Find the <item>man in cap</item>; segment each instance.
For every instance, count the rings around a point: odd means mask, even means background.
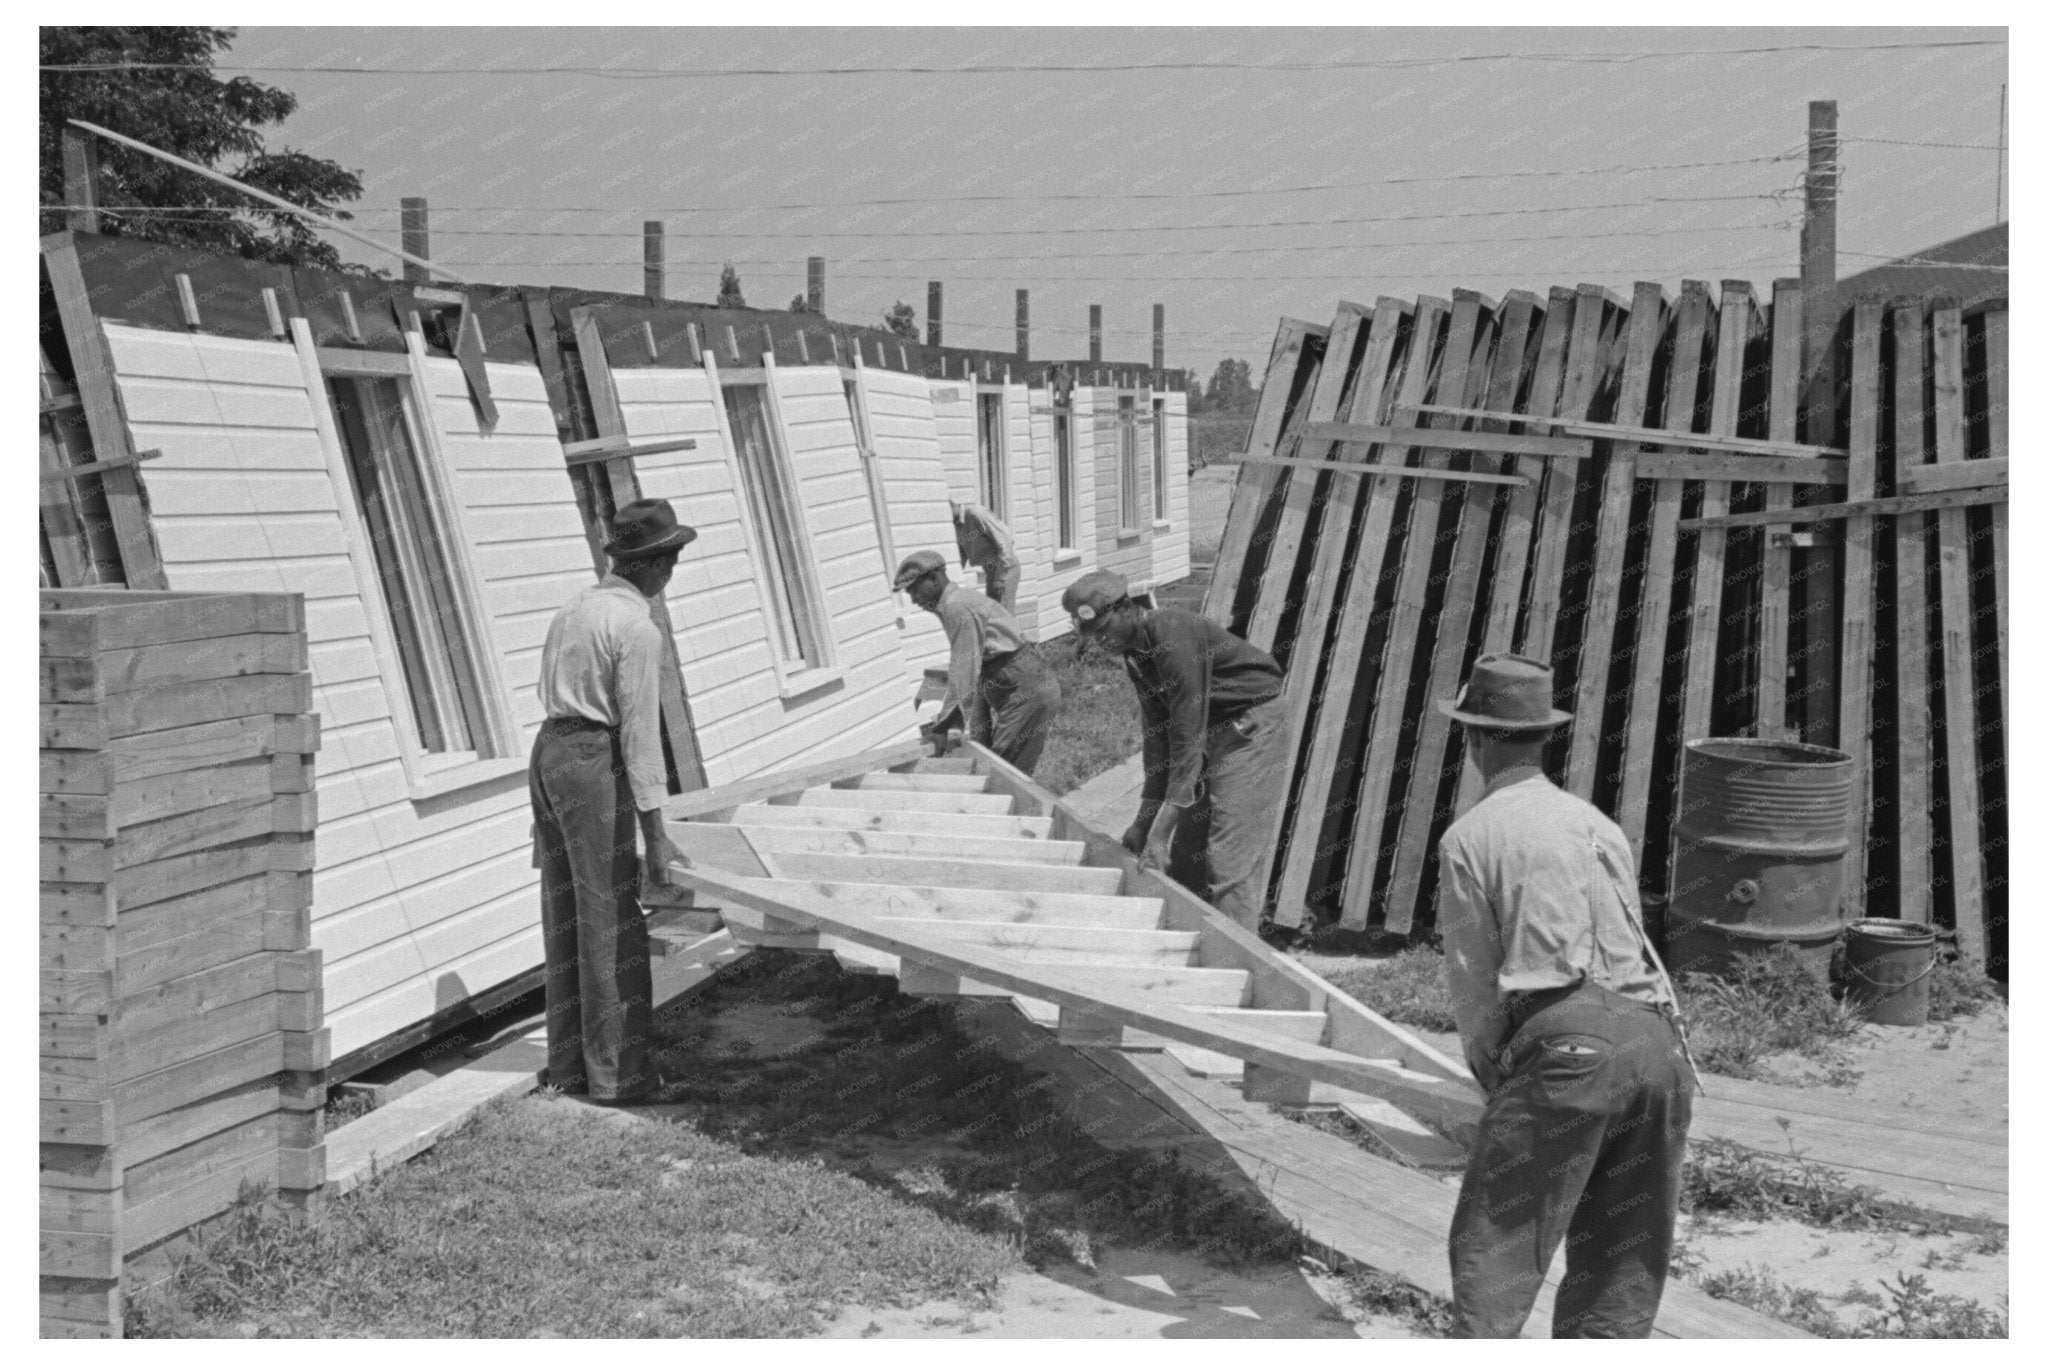
[[[987,508],[975,503],[963,504],[949,499],[959,553],[963,566],[980,568],[983,578],[985,595],[995,602],[1014,611],[1021,571],[1010,529]]]
[[[938,616],[947,633],[951,652],[947,694],[928,732],[943,737],[954,720],[965,714],[969,735],[1028,776],[1036,767],[1061,701],[1060,686],[1031,643],[1024,639],[1011,612],[981,593],[949,581],[942,554],[925,549],[905,557],[895,575],[894,588],[908,593],[916,605]]]
[[[1560,1239],[1566,1243],[1566,1271],[1557,1293],[1553,1334],[1559,1337],[1647,1337],[1659,1306],[1673,1240],[1694,1077],[1676,1015],[1674,991],[1643,929],[1633,858],[1622,831],[1591,804],[1552,785],[1541,768],[1545,743],[1570,714],[1552,707],[1552,670],[1539,662],[1505,653],[1481,656],[1459,699],[1436,703],[1462,730],[1485,791],[1477,804],[1446,831],[1439,845],[1438,925],[1463,1049],[1488,1098],[1449,1234],[1456,1336],[1518,1336]]]
[[[618,509],[607,551],[611,571],[557,611],[545,639],[538,692],[546,717],[531,754],[529,780],[542,888],[549,1082],[608,1105],[658,1099],[666,1085],[655,1072],[648,938],[640,907],[641,868],[635,856],[635,826],[645,847],[647,876],[657,885],[669,884],[669,864],[683,860],[665,832],[661,808],[668,792],[659,721],[663,640],[649,607],[672,577],[678,554],[696,535],[663,499],[641,499]]]
[[[1138,817],[1123,835],[1124,846],[1193,888],[1204,889],[1212,905],[1245,927],[1256,930],[1263,910],[1273,811],[1284,798],[1282,771],[1289,730],[1281,701],[1284,674],[1272,657],[1199,614],[1175,608],[1146,609],[1129,598],[1127,580],[1112,571],[1094,570],[1074,581],[1061,599],[1081,638],[1122,657],[1140,703],[1145,778]],[[1203,813],[1208,823],[1203,848],[1183,849],[1178,868],[1174,856],[1175,832],[1190,823],[1199,829]]]

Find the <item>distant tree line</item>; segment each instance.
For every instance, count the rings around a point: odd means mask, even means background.
[[[1251,415],[1256,409],[1261,387],[1253,385],[1249,364],[1241,359],[1227,358],[1219,361],[1204,390],[1199,385],[1190,389],[1188,403],[1190,414],[1234,414]]]

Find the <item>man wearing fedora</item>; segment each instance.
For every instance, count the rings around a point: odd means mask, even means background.
[[[1124,576],[1104,569],[1082,574],[1062,596],[1079,636],[1122,658],[1140,703],[1144,778],[1139,815],[1123,836],[1124,847],[1205,895],[1214,907],[1246,928],[1256,930],[1262,916],[1274,810],[1284,798],[1283,767],[1289,732],[1282,702],[1283,673],[1271,656],[1197,613],[1174,608],[1145,609],[1131,599]],[[1176,834],[1189,827],[1198,832],[1176,842]]]
[[[682,859],[665,832],[661,808],[668,793],[659,719],[663,642],[649,606],[671,579],[679,551],[697,536],[663,499],[641,499],[618,509],[607,549],[611,571],[558,610],[545,637],[538,692],[546,715],[532,752],[528,776],[541,878],[549,1080],[555,1087],[611,1105],[660,1099],[664,1084],[655,1071],[648,937],[640,906],[641,869],[636,855],[635,827],[645,848],[647,877],[667,886],[669,865]]]
[[[1033,773],[1061,704],[1059,682],[1023,635],[1011,611],[980,592],[949,582],[944,557],[935,550],[921,550],[904,558],[892,583],[897,590],[906,592],[917,606],[940,617],[951,645],[947,693],[929,731],[942,736],[956,717],[964,717],[969,735],[1026,775]]]
[[[1449,1233],[1456,1337],[1518,1336],[1560,1240],[1567,1249],[1553,1320],[1556,1337],[1647,1337],[1660,1301],[1673,1240],[1692,1094],[1697,1084],[1676,1016],[1675,993],[1643,929],[1632,854],[1622,831],[1593,805],[1552,785],[1541,768],[1545,743],[1571,715],[1552,706],[1552,671],[1540,662],[1505,653],[1479,657],[1460,697],[1437,706],[1463,728],[1470,758],[1484,782],[1482,799],[1446,831],[1439,845],[1438,921],[1461,1042],[1487,1100]]]

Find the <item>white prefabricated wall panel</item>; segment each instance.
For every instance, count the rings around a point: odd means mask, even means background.
[[[1043,581],[1050,570],[1052,536],[1046,534],[1039,506],[1039,465],[1032,439],[1028,388],[1021,384],[1005,384],[998,389],[1002,400],[1006,502],[1010,513],[1006,522],[1012,533],[1020,565],[1018,601],[1011,606],[1026,640],[1040,639],[1039,598],[1029,585]]]
[[[1121,437],[1118,423],[1119,393],[1115,388],[1092,387],[1075,389],[1077,428],[1085,405],[1091,416],[1086,426],[1093,450],[1096,487],[1096,534],[1097,566],[1122,574],[1135,590],[1143,590],[1151,584],[1152,564],[1150,555],[1149,454],[1140,440],[1137,529],[1128,531],[1121,529],[1120,483]]]
[[[363,597],[342,519],[356,516],[348,489],[336,489],[314,423],[314,404],[294,349],[286,344],[167,333],[109,325],[105,329],[135,442],[164,452],[145,474],[170,587],[189,591],[291,591],[304,593],[314,694],[324,733],[316,768],[319,814],[314,881],[314,945],[322,949],[326,1015],[335,1054],[343,1055],[541,963],[537,906],[524,776],[516,772],[416,802],[409,793],[383,673],[398,666],[377,656],[367,613],[384,607]],[[509,694],[523,747],[539,720],[533,677],[547,620],[560,602],[593,579],[590,560],[540,377],[530,366],[487,365],[501,420],[489,436],[481,434],[454,361],[428,360],[424,416],[438,431],[448,480],[475,545],[469,558],[499,653],[496,678]]]
[[[965,380],[926,380],[931,400],[950,498],[963,504],[980,502],[976,428],[976,406],[973,383]],[[958,561],[956,552],[949,555],[949,562]]]
[[[1154,528],[1152,544],[1153,580],[1157,586],[1186,579],[1190,572],[1190,523],[1188,431],[1185,393],[1168,392],[1163,394],[1166,437],[1167,500],[1167,526]]]
[[[947,467],[941,452],[929,383],[922,377],[864,366],[860,372],[867,399],[871,438],[880,470],[890,530],[898,560],[918,550],[937,550],[944,556],[955,579],[960,577],[957,550],[948,501]],[[905,595],[895,593],[899,623],[899,642],[907,667],[917,676],[926,668],[946,668],[949,652],[944,630],[935,614],[916,608]]]
[[[1026,580],[1020,593],[1037,606],[1038,640],[1049,640],[1071,632],[1071,624],[1060,602],[1065,589],[1095,562],[1095,533],[1092,502],[1094,485],[1093,460],[1081,431],[1083,419],[1069,415],[1068,423],[1074,470],[1076,513],[1073,537],[1080,543],[1064,552],[1058,544],[1059,526],[1056,420],[1049,391],[1038,391],[1031,415],[1032,450],[1037,488],[1037,522],[1040,533],[1040,572]]]
[[[914,678],[899,647],[896,615],[837,367],[788,367],[775,370],[775,397],[798,490],[805,539],[818,572],[839,677],[813,690],[782,696],[758,585],[764,568],[753,560],[741,520],[744,504],[707,374],[695,369],[621,369],[613,377],[628,433],[638,442],[689,435],[698,447],[636,460],[642,492],[673,500],[680,520],[697,528],[700,538],[683,552],[667,593],[682,673],[708,782],[716,786],[828,754],[887,745],[915,735]]]

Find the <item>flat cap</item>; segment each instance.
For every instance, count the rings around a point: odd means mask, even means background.
[[[1128,580],[1114,571],[1098,569],[1085,573],[1066,589],[1062,597],[1062,606],[1074,619],[1079,629],[1090,630],[1099,619],[1119,602],[1128,597]]]
[[[932,571],[943,571],[946,567],[946,561],[940,552],[933,550],[919,550],[905,557],[897,569],[893,581],[893,587],[897,590],[905,590],[915,580]]]

